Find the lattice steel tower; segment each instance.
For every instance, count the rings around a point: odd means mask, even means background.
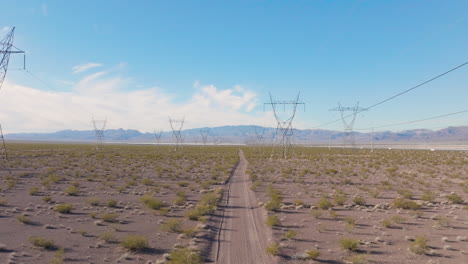
[[[206,145],[208,141],[208,138],[210,130],[209,128],[203,128],[205,129],[200,129],[201,138],[202,138],[203,145]]]
[[[14,35],[15,27],[13,27],[0,42],[0,54],[1,58],[0,65],[0,89],[1,89],[7,74],[9,61],[11,54],[24,54],[24,63],[23,67],[25,70],[25,52],[16,48],[13,44]],[[8,156],[2,129],[0,124],[0,150],[2,158],[8,161]]]
[[[354,107],[343,107],[339,102],[337,108],[330,109],[330,111],[339,111],[340,113],[341,118],[344,127],[343,146],[346,146],[346,142],[347,144],[348,142],[350,147],[355,147],[356,144],[353,129],[357,114],[367,109],[359,107],[359,103],[358,101]],[[346,112],[351,112],[351,114],[349,115],[345,115]]]
[[[102,150],[103,148],[103,143],[105,138],[104,135],[105,127],[107,123],[107,118],[106,118],[102,120],[97,120],[93,117],[92,121],[94,126],[95,134],[97,142],[97,148],[98,150]]]
[[[270,101],[265,103],[264,105],[271,105],[275,118],[277,122],[277,127],[275,137],[277,144],[281,147],[282,151],[282,156],[285,160],[288,156],[288,154],[292,144],[291,140],[293,135],[293,128],[292,123],[296,114],[297,106],[302,104],[305,112],[305,103],[299,100],[300,94],[299,92],[294,100],[273,100],[270,92]],[[277,106],[283,106],[283,111],[286,112],[286,106],[288,105],[292,106],[289,112],[283,119],[278,112]]]
[[[185,120],[185,118],[177,119],[169,117],[169,122],[173,133],[173,137],[175,140],[175,151],[179,150],[181,144],[183,144],[183,139],[181,131],[183,127]]]

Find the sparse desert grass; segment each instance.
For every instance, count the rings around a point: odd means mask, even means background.
[[[32,236],[28,237],[28,239],[33,245],[33,246],[48,250],[54,250],[58,248],[58,247],[53,240],[48,239],[38,236]]]
[[[113,231],[107,231],[99,235],[99,239],[100,239],[108,243],[113,243],[118,241],[115,235],[115,232]]]
[[[141,200],[148,208],[155,210],[158,210],[162,208],[164,206],[164,202],[153,197],[148,195],[141,197],[140,201]]]
[[[131,251],[141,251],[148,247],[148,239],[145,237],[138,235],[129,235],[122,238],[120,245],[124,248]]]
[[[35,186],[31,187],[29,190],[29,194],[32,195],[38,195],[39,193],[39,188]]]
[[[359,240],[350,238],[343,238],[345,239],[340,239],[340,245],[342,249],[349,251],[356,251],[359,246],[360,242]]]
[[[100,199],[95,197],[91,197],[88,199],[88,203],[93,206],[98,206],[100,202]]]
[[[118,207],[117,206],[118,201],[117,203],[117,201],[113,199],[109,199],[108,201],[107,199],[106,206],[112,208]]]
[[[65,204],[59,204],[55,207],[55,211],[56,211],[63,214],[70,214],[72,212],[73,206],[74,205],[63,203]]]
[[[333,204],[327,199],[329,198],[323,197],[317,202],[316,206],[320,209],[325,210],[327,210],[333,206]]]
[[[175,248],[170,254],[170,256],[168,264],[199,264],[203,263],[203,260],[201,256],[197,253],[193,251],[188,248]]]
[[[269,215],[267,216],[266,225],[270,227],[278,226],[280,223],[280,219],[275,215]]]
[[[392,201],[393,205],[397,208],[413,210],[416,210],[421,208],[421,206],[417,203],[413,201],[409,200],[405,198],[397,198]]]
[[[182,220],[178,219],[170,219],[165,222],[161,224],[161,230],[168,232],[176,233],[180,233],[183,231],[182,228]]]
[[[305,251],[307,257],[305,258],[315,260],[320,256],[320,251],[316,249],[311,249],[313,250],[309,250]]]
[[[281,248],[279,244],[275,242],[273,242],[269,244],[266,249],[267,253],[271,255],[276,256],[280,254],[280,252]]]
[[[453,193],[448,195],[447,196],[446,198],[451,202],[457,204],[463,204],[464,202],[463,198],[460,195]]]
[[[409,247],[410,251],[416,254],[422,255],[427,253],[429,249],[428,245],[427,244],[428,240],[426,237],[422,236],[417,236],[413,242],[411,242]]]

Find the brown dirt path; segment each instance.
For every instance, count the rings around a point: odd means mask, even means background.
[[[265,222],[266,215],[265,209],[257,205],[255,193],[250,190],[250,181],[246,175],[247,161],[244,156],[242,150],[239,153],[239,163],[230,180],[228,189],[223,198],[222,204],[223,208],[223,219],[218,237],[213,248],[212,257],[217,264],[272,264],[277,263],[276,259],[266,253],[266,247],[270,243],[272,236],[271,231],[266,227]]]

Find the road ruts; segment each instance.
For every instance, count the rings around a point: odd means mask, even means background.
[[[223,201],[224,208],[223,215],[224,215],[219,234],[217,239],[213,258],[217,264],[272,264],[277,263],[276,259],[266,253],[266,248],[271,238],[271,231],[266,227],[264,209],[258,206],[254,192],[249,189],[250,182],[246,174],[247,162],[241,150],[239,153],[239,163],[230,180],[228,189]]]

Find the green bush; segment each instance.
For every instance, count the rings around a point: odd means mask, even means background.
[[[181,233],[182,231],[181,227],[182,223],[182,221],[178,219],[171,219],[161,224],[161,230],[168,232],[177,233]]]
[[[271,255],[275,256],[279,255],[280,251],[280,245],[275,242],[274,242],[270,244],[269,244],[266,249],[266,252]]]
[[[415,241],[411,242],[410,247],[409,246],[410,251],[416,254],[422,255],[426,254],[429,249],[428,244],[427,246],[428,239],[423,236],[417,236],[415,239]]]
[[[421,197],[422,200],[429,202],[433,202],[435,200],[436,194],[432,192],[428,191],[426,191],[426,193],[425,191]]]
[[[194,252],[187,248],[175,248],[170,254],[170,256],[168,264],[202,264],[203,262],[202,257],[195,252]]]
[[[106,203],[107,207],[109,207],[113,208],[117,207],[117,201],[112,199],[109,199]]]
[[[125,237],[124,237],[121,242],[121,246],[131,251],[141,251],[146,248],[148,247],[148,239],[142,236],[136,235],[130,235]]]
[[[396,198],[398,199],[394,199],[392,203],[397,208],[407,209],[414,210],[420,209],[421,206],[417,203],[413,201],[403,198]]]
[[[334,201],[336,205],[340,206],[344,205],[345,201],[346,203],[347,198],[345,194],[339,193],[341,194],[336,194],[334,197]]]
[[[100,202],[100,200],[99,199],[95,197],[92,197],[88,199],[88,203],[93,206],[98,206]]]
[[[32,195],[36,195],[40,192],[39,191],[38,187],[33,186],[33,188],[32,186],[29,190],[29,194]]]
[[[279,209],[281,205],[281,200],[271,198],[264,206],[264,208],[269,211],[275,211]]]
[[[268,215],[267,218],[266,222],[267,226],[271,227],[275,226],[277,226],[281,223],[280,222],[279,218],[275,215]]]
[[[25,224],[32,224],[32,222],[27,216],[19,215],[18,217],[17,215],[17,220],[22,223]]]
[[[366,201],[364,197],[360,196],[357,196],[353,198],[353,203],[357,205],[366,205]]]
[[[112,223],[117,221],[118,215],[113,213],[106,213],[102,215],[101,216],[100,218],[106,222],[112,222]]]
[[[283,237],[289,240],[293,239],[297,236],[297,232],[293,230],[289,230],[283,234]]]
[[[307,255],[306,259],[310,259],[314,260],[318,258],[320,255],[320,251],[316,249],[311,249],[313,250],[309,250],[305,251],[306,255]]]
[[[316,205],[319,209],[326,210],[332,207],[332,203],[325,197],[322,197],[317,203]]]
[[[59,204],[55,207],[55,211],[56,211],[63,214],[68,214],[72,212],[73,206],[70,204]]]
[[[49,240],[38,236],[32,236],[28,237],[28,239],[34,246],[49,250],[54,250],[58,248],[53,240]]]
[[[157,210],[162,209],[160,208],[164,207],[164,202],[148,195],[142,196],[140,200],[148,207],[152,209]]]
[[[360,241],[358,240],[347,238],[340,240],[340,244],[342,249],[350,251],[356,251],[360,243]]]
[[[457,204],[463,204],[464,202],[463,198],[457,194],[451,194],[447,196],[447,199],[451,202]]]

